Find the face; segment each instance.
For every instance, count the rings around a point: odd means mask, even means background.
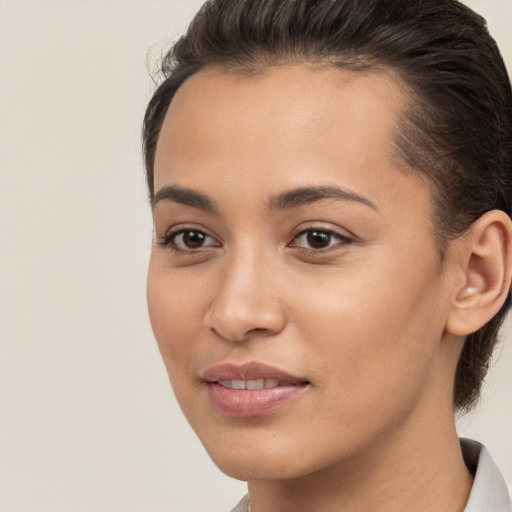
[[[148,279],[148,302],[152,326],[174,390],[186,417],[217,465],[229,475],[245,480],[297,478],[356,460],[401,436],[434,412],[432,405],[451,398],[450,376],[443,374],[440,350],[450,295],[446,266],[441,260],[432,234],[431,192],[427,184],[412,172],[402,172],[393,155],[397,116],[406,101],[399,86],[391,77],[287,64],[251,77],[208,70],[191,77],[178,91],[165,118],[156,152],[155,172],[154,239]]]

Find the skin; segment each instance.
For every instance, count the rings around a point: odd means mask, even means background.
[[[396,158],[394,144],[398,115],[408,99],[393,76],[312,67],[305,64],[287,64],[250,77],[211,69],[194,75],[179,89],[166,115],[156,151],[155,193],[171,186],[191,189],[208,197],[215,207],[214,213],[172,197],[155,202],[153,209],[155,233],[148,278],[148,303],[152,326],[177,399],[186,417],[216,464],[228,475],[248,481],[252,512],[403,510],[463,510],[473,481],[463,462],[454,425],[452,405],[453,375],[468,326],[459,311],[473,319],[480,288],[492,289],[481,258],[475,265],[472,250],[484,231],[494,247],[503,247],[503,220],[498,213],[450,247],[442,259],[433,236],[431,186],[416,173],[406,172]],[[201,374],[219,363],[240,364],[253,361],[268,364],[308,380],[306,391],[274,412],[250,419],[225,415],[211,403]],[[269,208],[271,198],[295,188],[337,186],[365,199],[335,198],[317,200],[295,207]],[[168,231],[186,229],[204,232],[203,246],[191,247],[181,233],[169,240]],[[310,246],[307,229],[327,232],[325,248]],[[500,278],[510,279],[508,269]]]

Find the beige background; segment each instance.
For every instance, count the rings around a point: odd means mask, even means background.
[[[201,0],[0,0],[0,471],[0,512],[100,512],[227,511],[244,492],[244,484],[226,478],[213,466],[176,407],[148,323],[145,300],[145,275],[151,235],[150,214],[146,202],[140,152],[140,122],[153,85],[146,70],[146,54],[154,44],[153,55],[183,30]],[[460,431],[487,443],[501,467],[512,483],[512,408],[512,330],[489,380],[479,414],[465,419]],[[475,0],[468,2],[487,17],[512,69],[511,0]]]

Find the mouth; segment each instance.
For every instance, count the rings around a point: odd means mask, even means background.
[[[294,376],[274,367],[257,363],[248,363],[243,365],[224,364],[211,368],[204,373],[203,378],[207,386],[209,398],[214,406],[222,413],[229,416],[246,417],[260,416],[274,411],[303,393],[311,385],[307,379]]]
[[[261,379],[241,380],[226,380],[214,382],[224,387],[229,389],[242,390],[249,390],[272,389],[279,387],[288,386],[292,386],[303,385],[303,383],[297,384],[292,383],[288,382],[281,382],[276,379],[270,378],[259,378]],[[304,382],[305,385],[308,382]]]

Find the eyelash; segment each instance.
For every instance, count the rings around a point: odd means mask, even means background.
[[[354,240],[335,231],[323,228],[316,228],[313,227],[302,230],[294,235],[292,242],[287,247],[295,247],[303,253],[311,256],[315,256],[327,253],[341,246],[345,246],[354,242]],[[187,233],[202,236],[214,240],[215,239],[202,230],[194,227],[189,228],[185,227],[167,232],[162,239],[158,242],[160,246],[170,248],[173,252],[183,254],[191,254],[196,253],[203,249],[207,249],[211,247],[219,247],[219,245],[201,246],[197,248],[184,248],[176,246],[176,240],[179,236]],[[301,237],[309,235],[313,233],[330,236],[330,242],[333,239],[337,240],[337,243],[331,244],[324,248],[320,248],[302,247],[293,243]]]
[[[209,248],[209,246],[202,246],[196,249],[188,248],[181,248],[176,245],[176,240],[178,236],[183,235],[187,233],[193,233],[202,236],[215,240],[204,231],[200,229],[194,227],[186,228],[180,228],[175,230],[171,230],[164,235],[161,241],[159,241],[159,245],[170,248],[174,252],[183,254],[191,253],[195,253],[202,249]]]
[[[354,242],[354,240],[335,231],[329,229],[312,227],[310,228],[304,229],[295,235],[292,242],[289,246],[292,247],[297,247],[301,252],[311,256],[321,255],[336,249],[337,248],[348,245]],[[307,235],[314,233],[330,236],[330,242],[334,239],[337,243],[331,244],[323,248],[317,248],[303,247],[296,245],[291,245],[301,237]]]

